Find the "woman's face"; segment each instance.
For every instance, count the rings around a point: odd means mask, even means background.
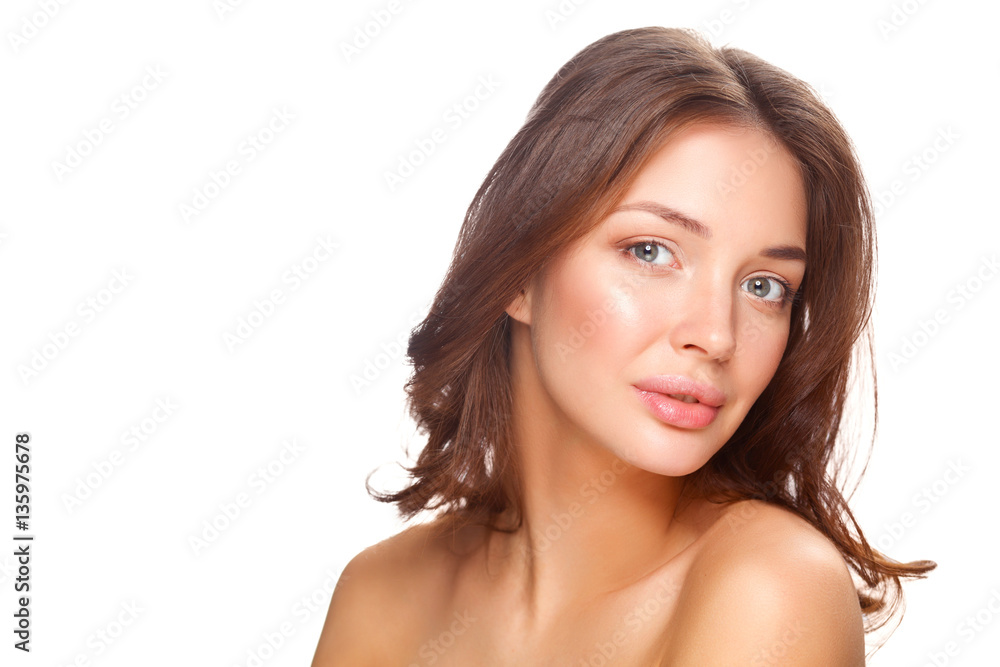
[[[659,474],[681,477],[698,469],[730,438],[774,374],[787,343],[791,306],[786,299],[799,287],[805,271],[806,201],[802,179],[793,157],[769,136],[753,129],[697,124],[675,134],[651,159],[614,212],[560,255],[531,283],[523,299],[516,300],[506,312],[529,327],[536,378],[547,415],[563,433],[605,448],[626,462]]]

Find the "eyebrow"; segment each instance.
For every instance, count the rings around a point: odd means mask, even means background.
[[[612,213],[636,210],[651,213],[670,223],[676,224],[689,231],[705,239],[709,239],[712,235],[711,231],[706,225],[683,214],[665,205],[650,201],[639,201],[617,207]],[[765,248],[759,252],[760,256],[774,259],[806,261],[806,254],[804,249],[795,245],[782,245]]]

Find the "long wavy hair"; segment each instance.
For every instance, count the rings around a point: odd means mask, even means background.
[[[775,375],[727,443],[700,469],[689,476],[686,483],[717,503],[755,497],[782,506],[807,520],[836,545],[854,573],[867,633],[885,625],[902,601],[900,578],[921,577],[936,566],[932,561],[896,562],[872,548],[854,518],[841,487],[853,443],[844,423],[851,377],[870,377],[871,403],[877,426],[877,393],[870,321],[873,297],[876,247],[870,198],[852,143],[834,115],[807,84],[742,49],[713,47],[698,34],[684,30],[652,27],[612,33],[580,51],[546,84],[523,125],[494,164],[468,208],[449,269],[426,318],[411,331],[407,353],[414,370],[406,385],[409,412],[427,441],[401,490],[387,494],[368,489],[377,500],[394,503],[405,520],[425,510],[437,510],[459,520],[511,531],[520,526],[521,483],[511,433],[510,323],[505,309],[536,274],[563,249],[601,222],[616,206],[647,161],[675,132],[694,123],[713,122],[760,129],[771,135],[799,162],[808,204],[806,272],[792,310],[788,343]],[[517,517],[511,525],[499,525],[500,516]]]

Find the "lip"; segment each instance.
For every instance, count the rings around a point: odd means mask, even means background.
[[[634,383],[633,387],[636,391],[639,399],[655,417],[666,423],[683,428],[704,428],[714,420],[725,401],[725,394],[711,385],[699,383],[688,377],[687,376],[653,376]],[[688,403],[671,397],[667,394],[687,394],[697,399],[699,403]]]

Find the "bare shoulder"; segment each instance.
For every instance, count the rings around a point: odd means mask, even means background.
[[[399,654],[407,649],[408,633],[418,638],[421,629],[419,619],[426,618],[449,589],[447,579],[454,568],[449,566],[456,557],[447,521],[437,520],[427,523],[414,525],[389,538],[358,553],[344,568],[334,590],[311,667],[331,667],[393,664]],[[387,637],[386,628],[393,628],[392,641]]]
[[[746,500],[729,505],[706,535],[706,542],[689,572],[679,600],[679,611],[671,635],[668,665],[678,666],[711,664],[782,665],[828,665],[834,667],[863,667],[865,647],[862,615],[851,573],[836,546],[806,520],[783,508],[757,500]]]

